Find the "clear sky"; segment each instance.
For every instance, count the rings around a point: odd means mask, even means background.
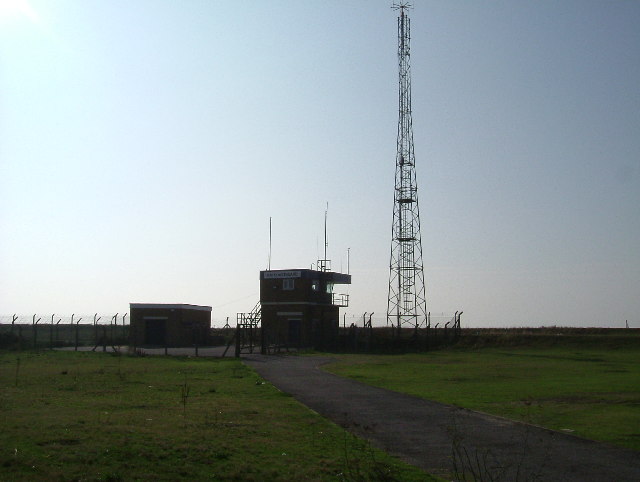
[[[374,311],[374,321],[383,322],[387,300],[397,120],[397,14],[386,0],[312,1],[0,0],[0,314],[126,312],[130,302],[211,304],[216,325],[252,308],[259,298],[258,271],[268,266],[269,216],[273,219],[272,268],[306,268],[322,256],[324,208],[328,202],[329,257],[335,270],[347,270],[347,249],[353,280],[348,318]],[[416,0],[411,11],[413,119],[428,308],[435,314],[464,310],[463,326],[609,326],[640,325],[640,1],[506,1]]]

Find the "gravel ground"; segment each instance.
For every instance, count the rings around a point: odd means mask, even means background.
[[[315,411],[367,439],[374,445],[432,474],[448,477],[465,472],[469,474],[474,473],[476,480],[529,481],[640,481],[640,453],[541,428],[365,385],[356,381],[336,376],[320,369],[321,365],[330,362],[331,358],[312,356],[264,356],[255,355],[243,355],[244,361],[280,390],[291,395]]]

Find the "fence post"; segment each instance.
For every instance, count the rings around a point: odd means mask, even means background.
[[[55,343],[57,344],[59,340],[59,330],[58,326],[59,324],[62,320],[62,318],[59,318],[55,325]]]
[[[94,345],[96,348],[99,344],[98,333],[98,328],[97,323],[101,318],[102,317],[97,317],[97,313],[95,314],[94,315],[94,322],[93,320],[94,326],[94,339],[95,337],[94,343],[95,341]]]
[[[52,314],[51,319],[50,338],[50,349],[53,349],[53,341],[54,323],[54,318],[55,314]]]
[[[122,336],[123,336],[122,340],[126,342],[128,338],[125,323],[125,319],[128,313],[124,313],[122,321],[123,331]],[[128,346],[128,343],[127,344]]]
[[[241,342],[240,337],[240,328],[239,324],[237,324],[236,329],[236,337],[235,335],[236,340],[235,351],[235,357],[238,358],[240,357],[240,346]]]
[[[430,326],[428,323],[426,327],[425,344],[425,351],[429,351],[429,344],[430,330]]]
[[[37,324],[41,319],[42,318],[38,318],[37,322],[35,319],[36,314],[34,314],[33,317],[33,345],[34,349],[37,349]]]
[[[358,337],[359,336],[358,329],[357,325],[354,324],[354,332],[353,330],[354,335],[353,344],[353,348],[356,353],[358,352],[358,340],[359,342]]]
[[[82,319],[82,317],[80,317],[76,323],[75,326],[76,327],[75,332],[75,351],[79,350],[78,349],[79,339],[78,341],[79,335],[79,324]],[[72,314],[72,326],[73,324],[73,320],[74,314]]]
[[[77,351],[78,343],[78,338],[77,327],[75,330],[75,347],[74,351]],[[71,318],[71,322],[70,322],[72,330],[74,327],[74,314],[72,314]]]
[[[117,333],[117,317],[119,313],[116,313],[112,319],[111,321],[110,328],[110,345],[115,348],[114,341],[114,322],[115,324],[115,329]]]

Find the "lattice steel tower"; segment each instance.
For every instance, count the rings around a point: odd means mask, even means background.
[[[406,12],[410,6],[406,1],[392,6],[399,11],[398,24],[399,97],[399,117],[398,124],[393,219],[387,316],[387,323],[395,326],[399,330],[408,325],[416,328],[428,322],[427,317],[419,213],[412,126],[410,64],[410,20]]]

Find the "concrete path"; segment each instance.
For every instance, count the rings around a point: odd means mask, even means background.
[[[171,356],[189,356],[212,357],[221,357],[224,355],[229,358],[233,358],[235,353],[235,345],[228,348],[225,346],[215,346],[211,347],[199,347],[196,351],[196,347],[175,347],[167,348],[166,355]],[[96,347],[92,346],[81,346],[76,350],[86,352],[90,351],[114,353],[114,347],[110,345],[104,346],[100,345]],[[165,354],[165,348],[160,348],[139,347],[135,349],[147,355],[161,356]],[[124,353],[128,353],[133,350],[133,347],[127,346],[117,346],[115,348]],[[74,351],[75,347],[62,347],[54,349],[62,351]]]
[[[374,445],[436,475],[475,474],[476,480],[531,481],[640,481],[640,452],[622,449],[537,427],[511,421],[369,386],[319,370],[319,366],[332,360],[325,357],[244,355],[243,360],[263,377],[284,392],[288,393],[315,411],[367,439]]]

